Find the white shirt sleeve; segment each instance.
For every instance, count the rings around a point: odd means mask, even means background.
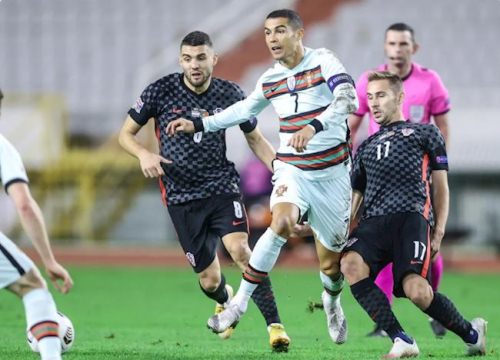
[[[260,78],[253,92],[245,99],[237,102],[222,111],[211,116],[205,117],[201,120],[203,121],[204,132],[213,132],[240,124],[257,115],[269,104],[269,100],[266,99],[263,94],[261,81]]]
[[[0,181],[6,189],[11,182],[17,181],[28,182],[28,178],[20,155],[11,143],[4,137],[0,134]]]
[[[353,80],[349,74],[347,74],[343,65],[332,52],[326,49],[319,49],[321,56],[321,71],[326,80],[328,87],[333,94],[333,98],[332,102],[316,119],[320,121],[324,130],[328,129],[331,125],[341,123],[345,121],[348,114],[355,112],[358,108],[359,104]]]

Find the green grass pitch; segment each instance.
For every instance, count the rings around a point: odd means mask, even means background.
[[[55,295],[59,309],[70,317],[75,325],[76,339],[73,349],[63,357],[67,360],[92,359],[106,360],[129,359],[319,359],[377,359],[389,350],[391,345],[389,339],[369,339],[364,336],[372,327],[371,321],[353,299],[348,289],[343,294],[343,304],[349,324],[349,338],[346,344],[339,346],[332,343],[327,334],[325,317],[320,309],[312,313],[307,310],[308,300],[319,301],[321,288],[317,271],[277,269],[271,275],[282,319],[293,342],[289,352],[277,354],[270,351],[265,324],[255,306],[251,306],[230,340],[222,341],[205,327],[206,321],[213,310],[213,304],[200,293],[195,276],[190,269],[99,268],[77,267],[71,269],[76,285],[68,296]],[[489,321],[488,358],[500,360],[500,276],[445,273],[442,283],[442,291],[450,297],[467,318],[482,316]],[[426,317],[406,300],[400,299],[395,301],[395,311],[406,330],[418,340],[422,358],[443,359],[464,359],[464,345],[458,337],[449,333],[441,341],[433,337]],[[22,303],[14,296],[3,290],[0,294],[0,359],[13,360],[37,359],[24,340],[25,323]],[[227,280],[237,288],[240,276],[234,269],[225,269]]]

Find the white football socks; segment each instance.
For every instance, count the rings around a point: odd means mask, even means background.
[[[251,267],[258,271],[267,273],[272,270],[279,256],[282,246],[286,243],[286,239],[277,234],[269,227],[264,234],[258,240],[252,252],[249,262]],[[243,278],[237,293],[231,302],[238,305],[239,310],[243,313],[247,310],[249,300],[255,289],[259,285],[247,281]]]
[[[50,323],[53,322],[57,323],[57,311],[55,303],[51,294],[47,289],[40,288],[31,291],[22,298],[24,304],[28,328],[32,328],[34,325],[46,322]],[[43,334],[38,343],[39,352],[42,360],[61,360],[61,343],[58,336],[51,336],[43,337]],[[46,330],[40,329],[42,334]]]
[[[344,284],[344,278],[343,274],[340,274],[340,277],[335,281],[334,281],[327,275],[320,271],[320,278],[322,283],[324,287],[332,292],[339,292],[337,295],[333,296],[329,295],[335,300],[338,296],[339,297]]]

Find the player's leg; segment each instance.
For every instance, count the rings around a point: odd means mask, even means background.
[[[21,298],[24,305],[27,324],[28,327],[38,342],[38,347],[42,360],[61,360],[61,343],[58,334],[57,309],[51,294],[48,290],[45,281],[36,267],[26,255],[13,243],[0,232],[0,286],[6,288]]]
[[[397,319],[386,296],[374,282],[373,278],[391,259],[392,240],[388,231],[391,227],[384,217],[376,217],[362,221],[352,234],[344,250],[344,254],[341,260],[341,269],[351,289],[353,296],[360,305],[375,323],[386,332],[393,342],[393,346],[387,356],[395,358],[419,355],[417,343],[406,333]]]
[[[266,321],[266,325],[270,336],[270,345],[274,351],[287,351],[290,343],[290,339],[286,332],[279,316],[275,298],[270,279],[267,277],[254,291],[251,297],[254,302]],[[251,253],[248,243],[248,236],[246,232],[236,232],[225,235],[222,238],[224,245],[230,254],[232,258],[241,270],[245,271],[249,261]]]
[[[221,271],[219,260],[216,254],[219,237],[214,233],[210,232],[209,224],[210,218],[214,210],[216,203],[214,199],[201,199],[177,205],[169,205],[168,210],[177,233],[179,241],[189,263],[197,274],[201,291],[209,298],[216,302],[216,312],[221,310],[229,300],[232,290],[226,283],[225,278]],[[220,337],[226,338],[231,335],[232,329]]]
[[[388,299],[388,300],[392,307],[393,297],[393,286],[394,284],[392,272],[392,262],[383,268],[376,278],[375,283],[384,293]],[[382,329],[377,326],[375,326],[374,330],[367,334],[367,336],[372,337],[383,337],[387,336],[386,332]]]
[[[442,277],[443,271],[443,257],[439,251],[432,259],[431,270],[431,285],[434,292],[438,292],[440,282]],[[446,328],[438,321],[429,317],[429,322],[432,330],[436,337],[439,338],[443,337],[446,333]]]
[[[419,213],[399,215],[405,218],[402,227],[402,240],[394,250],[400,255],[394,260],[395,295],[399,296],[403,295],[407,297],[426,314],[442,323],[446,328],[459,336],[467,345],[469,355],[484,355],[486,351],[486,323],[483,319],[477,318],[470,322],[464,319],[453,303],[445,296],[439,293],[434,293],[429,282],[429,268],[431,260],[430,251],[430,229],[428,223]]]
[[[259,239],[254,248],[247,267],[244,272],[242,280],[237,293],[232,300],[230,305],[224,312],[209,319],[207,324],[213,331],[218,332],[224,331],[228,327],[240,319],[247,309],[249,300],[257,287],[262,283],[267,281],[268,273],[274,266],[277,260],[282,247],[286,243],[286,239],[283,235],[287,236],[291,233],[293,226],[299,218],[299,210],[295,205],[288,203],[278,203],[273,208],[273,219],[271,225]]]
[[[324,289],[321,296],[324,310],[326,315],[329,334],[333,341],[338,344],[344,343],[347,339],[347,322],[342,308],[340,302],[340,297],[344,283],[344,277],[340,271],[340,260],[341,254],[333,252],[325,247],[316,239],[316,248],[320,265],[320,278]]]
[[[347,338],[347,323],[340,302],[340,296],[344,283],[344,278],[340,270],[340,264],[341,252],[347,240],[348,235],[351,200],[351,189],[347,166],[339,165],[333,172],[331,179],[324,181],[316,181],[302,184],[301,189],[304,189],[304,196],[310,204],[309,215],[309,223],[314,234],[316,247],[320,268],[320,278],[324,289],[322,293],[323,307],[326,315],[329,334],[333,341],[338,344],[344,343]]]

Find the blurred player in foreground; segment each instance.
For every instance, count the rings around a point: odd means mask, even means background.
[[[58,335],[57,309],[53,298],[48,289],[45,281],[34,264],[13,242],[0,232],[0,288],[5,288],[21,298],[24,305],[28,328],[38,342],[38,348],[42,360],[61,360],[61,341]],[[68,272],[55,260],[49,241],[43,216],[37,203],[32,197],[28,184],[28,179],[20,155],[10,142],[0,134],[0,181],[3,185],[5,190],[12,199],[19,215],[23,227],[31,240],[41,259],[48,275],[56,288],[61,292],[65,294],[73,287],[73,282]],[[3,95],[0,90],[0,108]]]
[[[340,256],[347,239],[351,199],[351,189],[349,177],[350,165],[347,125],[347,115],[357,109],[357,100],[353,81],[337,57],[327,49],[311,49],[303,46],[304,27],[300,16],[292,10],[284,9],[271,12],[266,18],[264,30],[266,44],[276,64],[262,75],[250,96],[217,114],[192,121],[181,119],[171,122],[168,127],[168,134],[202,132],[209,134],[241,123],[260,112],[271,103],[279,117],[280,145],[274,165],[274,187],[271,197],[272,221],[270,226],[257,242],[236,295],[224,311],[208,320],[208,325],[214,332],[221,332],[237,322],[246,311],[249,299],[259,284],[266,280],[277,260],[282,247],[293,232],[294,226],[306,211],[309,215],[309,223],[316,238],[316,248],[320,264],[320,277],[323,287],[322,297],[330,337],[337,344],[345,343],[347,336],[347,324],[340,302],[344,281],[340,268]]]
[[[414,29],[405,23],[395,23],[388,27],[385,33],[384,49],[388,62],[377,67],[377,71],[388,71],[399,76],[402,80],[405,94],[405,99],[402,107],[404,119],[413,123],[430,124],[432,119],[440,130],[446,143],[448,143],[448,113],[450,109],[450,104],[448,92],[437,73],[412,61],[412,56],[418,51],[419,45],[415,40]],[[369,110],[366,92],[369,70],[361,76],[356,85],[359,102],[359,109],[349,117],[349,125],[354,139],[365,114],[369,113],[369,120],[368,135],[373,135],[380,127]],[[388,264],[379,274],[375,283],[383,290],[392,305],[392,296],[394,284],[392,273],[392,264]],[[434,291],[438,291],[443,269],[443,259],[439,252],[434,255],[431,264],[431,284]],[[431,318],[430,323],[432,329],[437,338],[445,335],[446,329],[438,322]],[[381,329],[375,328],[368,336],[381,336],[385,335]]]
[[[170,74],[149,85],[143,92],[131,109],[119,136],[120,144],[131,154],[139,159],[141,169],[146,177],[159,177],[163,200],[169,212],[187,259],[197,274],[202,292],[217,303],[216,313],[221,312],[232,297],[232,289],[225,281],[216,251],[220,238],[236,264],[243,270],[247,267],[251,252],[248,243],[248,226],[246,212],[240,195],[239,176],[233,164],[226,157],[225,131],[221,130],[214,133],[183,134],[173,138],[168,137],[165,130],[169,123],[181,116],[193,119],[218,112],[245,97],[243,91],[232,82],[212,77],[213,68],[218,61],[208,34],[194,30],[181,41],[179,62],[184,72]],[[270,280],[266,279],[251,296],[267,322],[271,347],[276,351],[287,351],[290,341],[280,320]],[[248,116],[240,126],[252,151],[271,170],[275,151],[258,129],[256,117]],[[150,152],[136,140],[135,136],[150,119],[154,121],[160,147],[160,155]],[[227,339],[233,332],[233,326],[219,335]]]
[[[444,233],[448,215],[449,195],[447,175],[448,165],[444,141],[438,129],[434,125],[409,123],[404,120],[402,106],[405,94],[400,76],[386,72],[374,72],[368,76],[367,97],[370,110],[381,129],[361,144],[355,158],[351,177],[353,190],[352,219],[356,214],[363,199],[364,211],[358,227],[353,231],[345,248],[341,263],[343,272],[351,288],[353,296],[380,328],[387,332],[394,343],[387,358],[398,358],[418,356],[419,350],[415,340],[406,334],[391,309],[389,301],[380,288],[374,284],[374,279],[383,267],[392,262],[396,296],[409,298],[418,308],[441,323],[449,330],[460,336],[467,346],[467,355],[486,355],[486,320],[477,317],[470,322],[465,320],[448,298],[433,290],[429,282],[429,268],[432,256],[439,250]],[[431,204],[431,175],[433,182],[433,203]]]

